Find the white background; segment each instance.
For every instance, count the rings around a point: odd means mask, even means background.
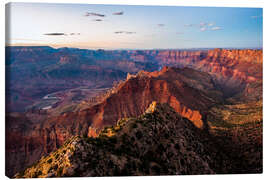
[[[4,149],[5,151],[5,111],[5,47],[5,3],[12,2],[37,2],[60,3],[66,3],[109,4],[142,5],[167,5],[190,6],[205,6],[228,7],[263,7],[263,53],[264,57],[263,62],[263,70],[264,68],[263,76],[264,82],[263,97],[264,101],[263,108],[263,135],[264,139],[263,146],[264,155],[263,164],[264,162],[263,170],[263,174],[255,175],[210,175],[188,176],[153,176],[143,177],[144,180],[162,179],[166,178],[173,179],[194,179],[207,180],[218,179],[222,180],[235,179],[270,179],[270,173],[269,162],[270,164],[269,134],[270,130],[268,117],[270,117],[269,100],[270,95],[269,81],[270,69],[269,63],[270,59],[269,52],[269,38],[270,32],[269,28],[270,0],[61,0],[17,0],[13,1],[1,0],[0,5],[0,43],[0,85],[1,89],[0,94],[0,133],[1,140],[0,141],[0,179],[6,179],[4,170],[5,164],[5,156]],[[74,178],[77,179],[97,179],[101,180],[106,179],[141,179],[142,177],[112,177],[108,178]],[[63,179],[75,179],[73,178],[60,178]],[[50,179],[56,179],[55,177]]]

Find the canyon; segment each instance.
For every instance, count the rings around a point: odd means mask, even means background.
[[[153,101],[168,104],[180,116],[189,121],[197,132],[208,134],[218,142],[221,133],[236,134],[229,128],[225,131],[223,121],[228,123],[225,117],[221,116],[220,112],[232,112],[231,107],[239,106],[244,110],[256,103],[259,111],[262,107],[259,102],[262,101],[262,50],[242,49],[180,50],[124,50],[120,51],[88,50],[68,48],[55,49],[48,47],[7,47],[5,51],[10,54],[6,60],[7,81],[6,90],[7,102],[6,125],[6,157],[10,157],[6,164],[7,175],[11,176],[31,165],[42,157],[62,146],[67,139],[74,136],[89,137],[93,138],[98,137],[105,127],[115,126],[119,119],[141,116]],[[48,109],[38,109],[33,104],[41,101],[44,96],[55,92],[59,93],[63,100]],[[240,153],[246,153],[261,146],[262,136],[260,124],[262,120],[262,115],[256,114],[256,129],[251,134],[257,134],[255,141],[256,146],[252,146],[248,139],[243,135],[242,139],[246,139],[249,149]],[[260,172],[260,161],[251,171]],[[90,91],[82,96],[81,90],[86,87]],[[72,103],[73,107],[68,111],[62,109]],[[235,123],[238,129],[242,129],[242,123]],[[71,90],[76,88],[79,93],[72,94]],[[228,148],[232,147],[232,141],[228,139]],[[261,153],[256,150],[256,157],[261,157]],[[103,88],[107,90],[95,91]],[[220,170],[214,172],[226,172]],[[73,99],[78,96],[77,101]],[[209,169],[209,173],[214,171]],[[237,148],[233,148],[238,152]]]
[[[235,94],[236,89],[243,89],[247,83],[259,82],[262,78],[262,50],[258,50],[244,49],[245,50],[231,49],[191,50],[116,50],[111,51],[97,50],[90,50],[71,48],[62,48],[56,49],[44,46],[45,47],[6,47],[6,52],[7,56],[6,63],[6,78],[7,108],[9,112],[23,112],[31,108],[31,105],[46,95],[52,93],[82,86],[93,89],[94,88],[112,87],[114,83],[125,79],[128,73],[136,73],[142,70],[151,71],[160,70],[163,66],[184,67],[189,67],[209,73],[214,76],[216,80],[227,92],[227,97]]]

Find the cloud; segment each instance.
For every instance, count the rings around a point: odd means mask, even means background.
[[[251,18],[256,19],[262,17],[262,15],[259,15],[255,16],[251,16]]]
[[[166,25],[164,24],[156,24],[160,27],[164,27]]]
[[[186,24],[183,26],[188,27],[192,27],[194,25],[192,24]]]
[[[224,28],[217,26],[216,27],[212,27],[211,29],[212,31],[221,30]]]
[[[46,33],[42,35],[53,36],[59,36],[68,35],[64,33]]]
[[[104,21],[101,19],[93,19],[93,21],[98,21],[96,22]]]
[[[123,15],[124,13],[122,10],[121,12],[116,12],[112,14],[114,15]]]
[[[201,27],[200,30],[202,32],[206,31],[208,29],[205,27]]]
[[[80,33],[70,33],[69,35],[71,36],[76,35],[80,35]]]
[[[200,30],[201,28],[204,32],[205,28],[214,26],[215,23],[201,22],[198,24],[186,24],[183,26],[188,27],[200,27]]]
[[[136,32],[124,32],[127,34],[136,34]]]
[[[125,32],[123,31],[117,31],[113,33],[117,34],[121,34]]]
[[[219,26],[215,26],[215,23],[213,22],[201,22],[198,24],[186,24],[183,26],[188,27],[192,27],[192,26],[196,28],[200,28],[198,29],[202,32],[211,30],[214,31],[219,30],[223,30],[223,28]]]
[[[124,31],[117,31],[113,33],[117,34],[135,34],[137,32]]]
[[[88,16],[86,17],[91,16],[104,17],[107,15],[97,13],[89,12],[91,13],[87,12],[86,13],[84,16]]]
[[[207,25],[207,23],[203,22],[202,21],[199,25],[201,26],[199,27],[203,27]]]
[[[72,36],[76,35],[80,35],[80,33],[46,33],[42,35],[53,36],[68,36],[68,35]]]

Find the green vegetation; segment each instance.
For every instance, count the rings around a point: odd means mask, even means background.
[[[251,102],[246,104],[242,104],[228,105],[217,107],[212,108],[208,116],[207,115],[207,120],[212,131],[214,131],[217,133],[221,133],[225,131],[227,132],[234,131],[238,129],[241,130],[247,128],[256,128],[262,121],[262,103],[263,102],[260,101],[256,102]]]
[[[51,158],[47,160],[47,163],[51,163],[52,162],[52,158]]]

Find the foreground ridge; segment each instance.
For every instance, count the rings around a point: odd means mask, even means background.
[[[208,148],[201,140],[203,134],[200,135],[197,128],[188,120],[178,115],[169,105],[153,102],[145,112],[145,113],[136,118],[125,118],[118,121],[116,126],[104,128],[97,138],[90,138],[75,136],[66,141],[64,145],[56,151],[41,159],[34,165],[22,172],[15,175],[16,178],[50,177],[87,176],[110,176],[133,175],[147,175],[202,174],[213,174],[219,172],[218,167],[210,156],[213,151]]]

